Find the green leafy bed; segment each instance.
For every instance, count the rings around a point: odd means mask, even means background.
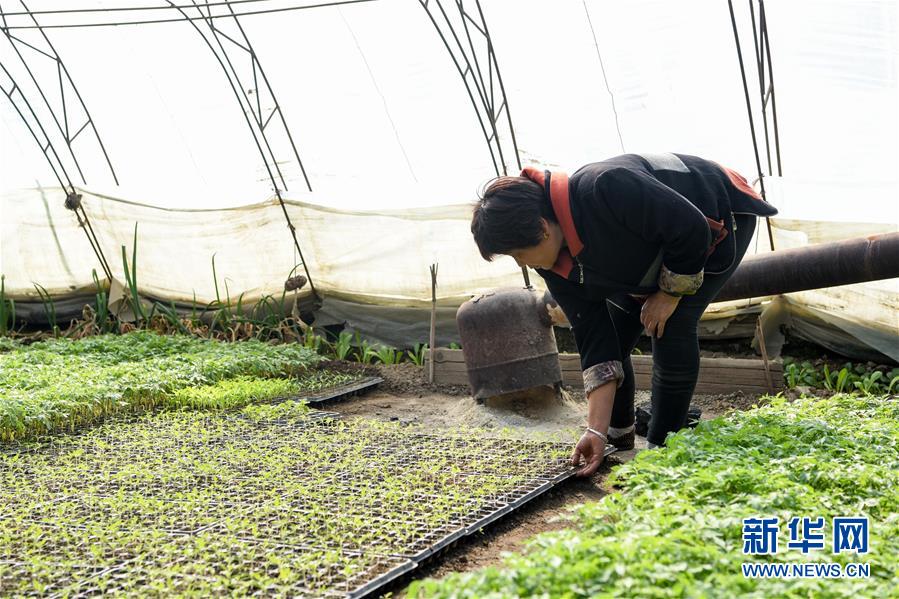
[[[666,450],[645,452],[613,472],[612,479],[622,490],[576,510],[571,529],[534,537],[523,554],[506,557],[504,565],[422,582],[410,588],[410,596],[466,598],[513,597],[897,597],[899,584],[899,399],[843,396],[826,399],[805,398],[792,404],[778,398],[766,407],[701,423],[695,431],[684,431],[670,439]],[[785,547],[790,535],[782,523],[779,552],[775,556],[753,557],[742,554],[742,518],[776,516],[785,524],[793,517],[824,517],[829,526],[833,516],[868,516],[870,524],[870,554],[832,554],[830,543],[804,556],[800,550]],[[741,562],[845,563],[856,561],[870,564],[870,579],[769,579],[743,578]]]
[[[98,426],[86,432],[0,449],[0,596],[83,596],[108,593],[114,596],[345,596],[382,575],[412,567],[411,559],[454,531],[462,530],[570,469],[566,463],[569,445],[485,437],[482,431],[459,430],[442,435],[392,422],[340,421],[327,418],[294,400],[276,404],[247,406],[240,412],[210,414],[197,411],[164,411]]]
[[[350,382],[355,376],[308,370],[322,359],[312,351],[296,344],[272,345],[253,340],[231,343],[185,336],[169,336],[142,331],[123,335],[105,335],[74,341],[63,339],[46,341],[26,346],[10,343],[0,350],[0,441],[9,441],[62,430],[70,430],[114,414],[127,414],[158,406],[174,408],[234,408],[253,402],[320,390],[324,387]]]

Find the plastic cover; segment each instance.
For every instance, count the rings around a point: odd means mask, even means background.
[[[418,2],[385,1],[247,16],[240,20],[271,85],[310,180],[310,192],[283,132],[271,127],[272,150],[285,177],[287,205],[314,283],[326,298],[321,321],[342,321],[395,344],[423,341],[430,302],[429,264],[439,263],[438,286],[442,336],[453,338],[451,310],[471,295],[490,288],[521,284],[521,273],[510,258],[484,263],[470,239],[468,203],[495,171],[467,90],[428,16]],[[80,171],[65,151],[59,151],[119,283],[124,281],[121,246],[131,253],[134,224],[138,223],[138,284],[142,293],[155,299],[207,303],[217,298],[211,265],[214,254],[220,294],[248,301],[279,292],[297,260],[287,226],[240,106],[215,56],[189,23],[46,30],[91,114],[120,183],[116,185],[95,138],[83,131],[72,145]],[[501,72],[522,163],[572,171],[584,163],[623,152],[674,151],[709,157],[756,179],[757,173],[729,13],[724,2],[667,3],[644,0],[622,3],[484,0],[481,4]],[[773,222],[778,248],[899,230],[899,128],[897,82],[897,5],[896,1],[766,2],[773,61],[783,177],[765,176],[767,196],[782,212]],[[22,304],[39,301],[34,282],[61,299],[93,290],[91,271],[100,267],[39,147],[7,98],[0,97],[0,266],[8,295]],[[854,342],[899,360],[899,280],[791,294],[789,304],[822,313]],[[27,96],[55,147],[65,149],[62,136],[11,42],[2,38],[0,84]],[[751,27],[745,5],[736,11],[757,131],[763,137]],[[62,114],[55,61],[18,45],[58,115]],[[108,13],[40,15],[42,24],[113,19]],[[727,319],[764,298],[715,305],[706,318]],[[38,31],[10,30],[35,48],[46,48]],[[85,122],[69,91],[66,97],[73,129]],[[234,62],[243,82],[253,87],[250,61]],[[263,116],[275,113],[275,97],[258,94]],[[38,9],[71,8],[63,2],[47,2]],[[768,240],[763,232],[755,248],[767,252]],[[172,11],[152,11],[153,17],[174,18]],[[769,161],[761,145],[763,171]]]

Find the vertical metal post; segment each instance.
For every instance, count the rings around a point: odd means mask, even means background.
[[[733,5],[733,0],[728,0],[730,14],[742,80],[747,111],[758,176],[762,197],[766,199],[766,194],[764,180],[764,176],[762,170],[756,133],[751,103],[739,35]],[[773,252],[774,249],[773,232],[770,224],[770,220],[766,218],[770,247]]]

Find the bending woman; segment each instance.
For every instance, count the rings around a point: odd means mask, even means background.
[[[580,356],[588,407],[587,429],[572,454],[573,465],[585,462],[578,474],[591,476],[599,466],[607,442],[623,450],[634,447],[634,376],[630,355],[644,329],[653,338],[652,415],[647,436],[649,448],[663,445],[668,433],[683,428],[699,371],[698,319],[740,263],[755,230],[757,217],[777,214],[738,173],[711,161],[689,155],[669,154],[627,154],[584,166],[568,178],[564,173],[525,168],[520,177],[500,177],[489,183],[474,209],[471,230],[482,257],[490,261],[497,255],[511,255],[519,265],[535,268],[571,324]]]

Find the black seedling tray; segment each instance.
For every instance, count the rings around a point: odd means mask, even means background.
[[[381,377],[366,377],[360,380],[329,388],[315,394],[301,395],[296,398],[306,402],[311,405],[320,404],[326,402],[342,400],[368,391],[376,387],[384,381]]]

